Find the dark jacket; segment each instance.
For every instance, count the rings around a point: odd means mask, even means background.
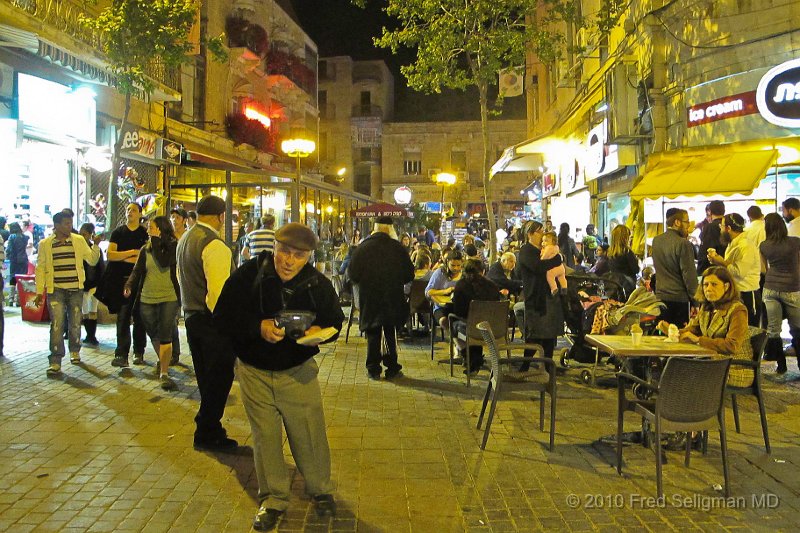
[[[656,295],[660,300],[668,302],[689,302],[693,299],[698,286],[697,276],[694,261],[694,252],[691,243],[674,229],[669,228],[666,232],[654,237],[652,247],[652,254],[656,275]]]
[[[503,295],[499,291],[498,286],[484,276],[480,276],[471,282],[463,277],[459,280],[455,286],[453,294],[453,313],[463,318],[467,318],[470,304],[473,300],[486,301],[498,301],[503,299]]]
[[[545,260],[541,260],[541,250],[527,242],[520,249],[517,265],[517,271],[523,284],[525,307],[525,317],[526,339],[541,338],[554,338],[562,334],[564,330],[564,317],[560,297],[552,295],[547,282],[546,271],[558,265],[561,260],[558,256]]]
[[[719,256],[724,256],[727,245],[721,243],[721,217],[711,221],[702,228],[700,236],[700,242],[698,254],[697,273],[699,275],[709,267],[712,266],[707,256],[707,252],[709,248],[714,248]]]
[[[313,311],[317,316],[312,324],[322,328],[333,327],[340,330],[344,319],[337,295],[330,281],[310,264],[306,264],[294,278],[286,282],[282,281],[275,270],[272,252],[262,251],[258,256],[247,261],[229,277],[223,288],[213,314],[217,329],[230,338],[237,357],[247,364],[263,370],[280,371],[298,366],[320,352],[318,347],[301,345],[287,337],[274,344],[261,338],[261,320],[276,317],[283,309]],[[337,339],[337,334],[326,343]]]
[[[499,287],[501,289],[508,289],[510,294],[515,295],[519,293],[522,288],[522,282],[519,278],[516,271],[513,271],[510,279],[506,277],[503,267],[500,261],[496,261],[489,269],[486,277]]]
[[[133,269],[125,284],[125,288],[131,290],[132,295],[137,301],[140,295],[146,274],[147,276],[146,259],[146,254],[151,253],[156,263],[162,268],[170,267],[170,275],[176,295],[177,301],[180,301],[181,294],[176,272],[177,266],[176,252],[177,248],[177,240],[163,246],[160,237],[151,237],[151,241],[141,249]]]
[[[574,268],[575,266],[575,258],[580,255],[574,240],[570,237],[566,236],[565,239],[561,234],[558,237],[560,253],[564,256],[564,262],[567,267]]]
[[[85,292],[97,287],[105,269],[105,262],[103,258],[102,251],[100,257],[95,265],[90,265],[88,262],[84,261],[84,265],[85,279],[83,288]],[[90,242],[90,247],[98,246],[95,244]]]
[[[348,270],[351,280],[359,286],[360,318],[360,329],[363,331],[384,326],[402,326],[408,320],[409,308],[404,291],[404,285],[414,279],[414,267],[407,252],[400,243],[384,233],[377,232],[364,239],[354,252]]]
[[[17,233],[9,235],[6,244],[6,260],[8,260],[10,268],[11,275],[22,274],[27,274],[29,261],[26,250],[29,239],[27,235]]]
[[[620,256],[608,257],[609,271],[611,278],[621,284],[625,292],[626,297],[630,295],[636,287],[636,278],[640,271],[636,255],[630,250],[628,250]]]

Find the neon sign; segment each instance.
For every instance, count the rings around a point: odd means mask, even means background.
[[[757,108],[764,119],[773,124],[789,128],[800,128],[800,59],[794,59],[770,69],[760,80],[756,93]]]

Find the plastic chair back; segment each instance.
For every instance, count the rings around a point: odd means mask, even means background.
[[[659,385],[657,403],[661,418],[666,420],[682,423],[704,422],[719,414],[723,403],[723,396],[728,373],[730,367],[731,357],[709,360],[700,360],[692,358],[670,357],[665,365]]]

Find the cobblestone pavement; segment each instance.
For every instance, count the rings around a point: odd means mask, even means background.
[[[336,520],[318,521],[304,492],[301,475],[295,474],[293,497],[280,531],[358,531],[485,532],[559,530],[704,530],[797,530],[800,486],[798,450],[798,383],[767,383],[767,405],[773,453],[765,454],[754,400],[740,399],[742,434],[735,434],[729,409],[728,418],[733,500],[722,502],[714,484],[723,484],[718,439],[712,434],[707,457],[695,451],[690,467],[684,467],[680,452],[669,452],[664,472],[666,502],[655,501],[654,453],[636,444],[625,447],[625,475],[615,473],[612,447],[599,439],[615,431],[615,390],[583,386],[574,368],[559,377],[556,451],[547,452],[547,434],[537,430],[538,401],[517,393],[500,404],[485,453],[479,450],[481,432],[474,428],[487,376],[482,375],[467,389],[460,372],[451,379],[447,366],[431,362],[425,337],[401,344],[401,357],[406,376],[393,382],[368,380],[364,369],[365,343],[354,328],[348,344],[342,339],[318,355],[339,508]],[[237,456],[200,453],[190,447],[198,392],[188,355],[171,372],[181,388],[177,393],[162,392],[154,375],[154,354],[148,349],[148,365],[124,371],[111,367],[114,326],[100,326],[101,348],[82,350],[83,363],[76,367],[66,362],[62,379],[46,378],[47,325],[22,324],[16,310],[7,311],[6,358],[0,360],[0,522],[2,531],[248,531],[257,506],[255,477],[250,447]],[[252,441],[235,382],[224,422],[231,436],[248,446]],[[437,343],[437,357],[445,356],[446,344]],[[765,371],[772,376],[775,363],[765,363]],[[635,429],[636,420],[631,417],[625,429]],[[792,360],[790,377],[799,378]]]

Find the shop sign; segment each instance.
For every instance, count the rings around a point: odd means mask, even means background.
[[[180,164],[182,147],[179,143],[160,137],[153,133],[143,129],[132,127],[128,127],[122,131],[121,147],[121,151],[127,155],[131,155],[156,161],[161,161],[174,164]]]
[[[542,176],[542,193],[543,197],[550,196],[559,192],[559,178],[558,173],[552,170],[548,169]]]
[[[758,109],[756,103],[756,91],[749,91],[744,93],[724,97],[692,106],[687,109],[687,126],[692,127],[717,121],[757,113]]]
[[[586,154],[584,164],[584,181],[588,182],[617,170],[622,166],[635,164],[635,154],[631,147],[621,147],[615,144],[607,144],[607,120],[604,120],[589,131],[586,142]]]
[[[770,69],[760,80],[756,92],[757,107],[763,118],[773,124],[789,128],[800,128],[800,59],[794,59]]]

